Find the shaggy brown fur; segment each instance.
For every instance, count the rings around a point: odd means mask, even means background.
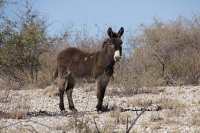
[[[72,95],[73,88],[75,84],[75,80],[78,78],[95,78],[97,81],[97,94],[98,102],[96,107],[98,111],[103,110],[102,106],[105,90],[109,81],[109,80],[113,73],[113,69],[115,62],[119,60],[121,56],[122,52],[122,42],[121,37],[123,34],[124,30],[125,29],[121,28],[118,33],[113,32],[111,28],[108,28],[108,31],[107,31],[109,38],[105,40],[100,51],[93,53],[87,53],[80,50],[76,48],[68,48],[59,53],[57,59],[57,70],[55,76],[56,77],[58,77],[58,84],[59,90],[60,102],[59,106],[61,111],[65,110],[63,98],[65,89],[67,94],[69,105],[69,109],[74,110],[72,111],[77,111],[74,106]],[[120,54],[119,56],[115,56],[115,55],[116,50]]]

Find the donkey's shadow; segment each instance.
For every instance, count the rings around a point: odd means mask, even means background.
[[[86,114],[92,114],[97,113],[99,114],[108,112],[113,111],[115,110],[110,108],[108,109],[103,110],[105,111],[99,111],[97,112],[96,110],[90,111],[79,111],[75,112],[71,111],[67,112],[69,111],[56,112],[46,111],[41,110],[39,111],[27,112],[26,116],[27,115],[29,117],[49,117],[64,116],[68,117],[73,116],[71,117],[76,116],[84,116]]]
[[[80,116],[80,117],[85,115],[98,113],[99,114],[107,113],[112,111],[127,112],[136,112],[136,113],[140,111],[160,111],[162,109],[161,106],[157,105],[155,107],[155,105],[153,106],[145,107],[129,108],[115,107],[111,107],[105,106],[103,107],[103,111],[98,111],[94,110],[88,111],[81,111],[75,112],[71,111],[67,112],[68,111],[58,112],[42,111],[41,109],[40,111],[28,112],[27,115],[29,117],[47,117],[64,116],[69,117]]]

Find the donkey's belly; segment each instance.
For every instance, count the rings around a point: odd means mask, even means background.
[[[74,77],[76,78],[74,79],[80,83],[95,83],[96,79],[92,77]]]
[[[94,77],[93,74],[93,68],[90,64],[84,63],[80,63],[73,65],[73,68],[72,66],[70,70],[72,74],[72,75],[76,77],[76,78],[80,78],[91,79]]]
[[[73,77],[80,82],[84,82],[91,83],[95,82],[95,78],[92,73],[91,71],[84,69],[86,70],[83,70],[82,68],[80,69],[84,71],[73,71],[72,72]]]

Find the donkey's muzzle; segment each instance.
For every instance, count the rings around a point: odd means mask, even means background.
[[[120,60],[121,58],[120,51],[118,50],[116,51],[115,51],[114,55],[114,59],[116,62]]]

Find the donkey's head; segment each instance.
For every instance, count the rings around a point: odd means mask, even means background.
[[[121,35],[122,36],[124,32],[124,28],[122,26],[118,32],[114,32],[113,33],[112,28],[109,27],[107,31],[107,33],[109,37],[103,45],[103,47],[107,46],[108,47],[112,50],[110,50],[111,53],[109,54],[112,54],[114,61],[119,61],[121,59],[122,53],[122,43],[123,43],[121,39]]]

